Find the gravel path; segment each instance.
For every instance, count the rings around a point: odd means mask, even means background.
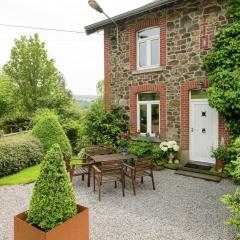
[[[91,240],[132,240],[130,239],[142,240],[233,240],[233,234],[230,227],[223,225],[228,216],[228,212],[224,207],[219,200],[222,195],[229,192],[233,193],[237,187],[230,181],[225,179],[218,183],[176,175],[170,170],[163,170],[165,171],[155,172],[156,191],[152,191],[150,179],[145,180],[144,185],[138,184],[137,189],[137,196],[133,197],[129,183],[126,187],[126,197],[122,198],[120,186],[115,190],[113,184],[105,184],[103,188],[102,202],[98,202],[97,194],[93,194],[92,188],[86,188],[86,182],[81,182],[80,177],[74,178],[74,185],[79,203],[90,208],[90,222]],[[27,209],[30,198],[33,185],[18,186],[0,187],[0,240],[13,240],[13,216],[17,213],[21,212]]]

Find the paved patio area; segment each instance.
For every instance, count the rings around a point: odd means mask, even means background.
[[[121,194],[121,188],[114,189],[113,184],[104,184],[103,191],[102,202],[98,202],[97,194],[93,193],[92,188],[87,188],[86,183],[81,181],[80,177],[74,178],[74,187],[77,193],[78,203],[90,207],[90,220],[91,240],[129,240],[133,239],[140,240],[225,240],[233,240],[233,233],[229,227],[224,225],[224,221],[228,218],[228,212],[219,200],[221,196],[229,192],[233,193],[237,187],[230,181],[225,179],[218,183],[176,175],[170,170],[163,170],[165,171],[155,172],[156,191],[152,190],[150,178],[145,180],[144,185],[138,184],[137,189],[137,196],[133,197],[129,183],[126,187],[126,196],[124,199]],[[0,240],[13,240],[13,216],[18,213],[27,209],[31,194],[33,184],[21,186],[0,187]]]

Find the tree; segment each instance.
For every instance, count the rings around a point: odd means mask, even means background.
[[[206,58],[204,64],[206,70],[208,74],[209,84],[210,86],[208,91],[209,95],[209,104],[218,110],[218,111],[225,119],[231,135],[234,137],[240,135],[240,65],[240,0],[230,0],[228,4],[228,13],[230,18],[234,21],[226,27],[221,29],[216,37],[213,50]]]
[[[49,108],[53,109],[60,108],[68,104],[71,99],[71,95],[65,88],[64,78],[57,69],[54,64],[54,60],[48,58],[48,54],[44,43],[40,41],[38,34],[33,35],[35,36],[22,36],[21,39],[15,40],[15,45],[12,49],[10,59],[4,66],[3,69],[4,73],[10,77],[15,87],[15,94],[18,99],[19,103],[22,107],[22,111],[31,114],[35,112],[39,108]]]
[[[0,119],[4,117],[6,118],[7,117],[11,116],[17,112],[18,108],[18,103],[14,93],[14,88],[13,83],[8,76],[6,76],[0,73]]]
[[[104,91],[104,80],[102,80],[98,82],[96,86],[97,91],[97,95],[100,97],[103,97]]]
[[[59,145],[55,143],[45,157],[41,169],[40,174],[33,189],[33,193],[28,213],[27,222],[45,231],[48,231],[61,224],[73,217],[77,214],[76,198],[74,192],[73,188],[71,184],[69,176],[67,174],[65,164],[61,150]]]

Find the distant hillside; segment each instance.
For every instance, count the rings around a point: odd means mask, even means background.
[[[84,107],[88,108],[91,103],[92,102],[97,99],[97,95],[74,95],[74,98]]]

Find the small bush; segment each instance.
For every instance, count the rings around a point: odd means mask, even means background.
[[[69,176],[67,174],[65,165],[60,147],[58,144],[54,144],[50,150],[45,157],[41,169],[40,174],[33,189],[33,193],[28,214],[27,221],[34,226],[38,227],[44,231],[48,231],[61,224],[73,217],[77,214],[76,201],[75,195],[70,180]]]
[[[118,108],[115,108],[110,111],[105,111],[103,105],[102,101],[98,100],[92,104],[90,108],[86,114],[83,120],[84,135],[87,136],[87,140],[92,144],[112,144],[117,146],[119,141],[121,137],[122,132],[128,131],[128,115],[122,110]]]
[[[153,145],[150,141],[146,140],[141,140],[143,141],[129,141],[128,144],[128,149],[129,153],[136,155],[137,157],[141,157],[150,156],[152,153]]]
[[[68,120],[70,121],[66,121],[63,125],[63,128],[69,140],[74,154],[76,155],[79,151],[78,144],[81,137],[80,138],[81,128],[79,121],[73,120]]]
[[[237,234],[236,239],[240,239],[240,193],[239,188],[235,193],[234,195],[226,194],[228,195],[223,196],[221,200],[228,208],[233,214],[227,221],[226,223],[231,226],[233,227]]]
[[[46,112],[36,116],[35,124],[31,132],[31,135],[39,139],[43,145],[43,146],[45,153],[50,150],[50,149],[54,144],[58,143],[64,153],[70,154],[72,153],[72,149],[68,139],[63,129],[58,120],[58,116],[51,112]]]
[[[235,172],[235,169],[238,165],[238,161],[236,161],[239,156],[240,158],[240,137],[239,137],[234,140],[228,149],[228,158],[226,162],[228,164],[226,164],[224,169],[227,174],[231,176],[233,176],[233,173],[236,177],[237,173],[237,169]],[[236,181],[235,177],[234,178]],[[238,183],[238,180],[237,181]]]
[[[6,176],[11,174],[16,173],[28,167],[33,166],[40,163],[43,157],[43,149],[41,143],[37,139],[29,137],[30,136],[16,136],[18,137],[3,138],[5,139],[0,141],[0,177]]]
[[[165,152],[163,152],[160,148],[160,147],[155,145],[153,148],[152,153],[154,161],[155,166],[162,166],[166,163],[168,162],[165,159]]]

